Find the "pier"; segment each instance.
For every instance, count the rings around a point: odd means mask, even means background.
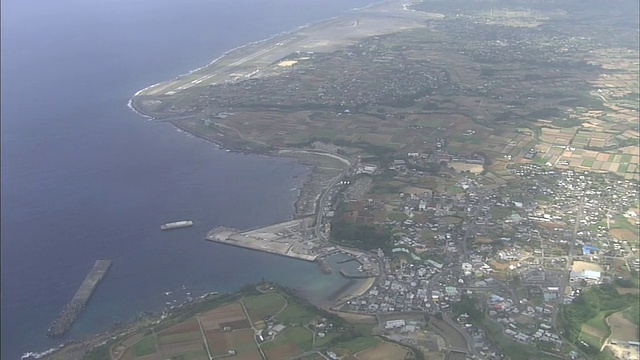
[[[72,299],[58,317],[52,324],[48,330],[47,335],[52,338],[60,336],[70,329],[77,317],[84,309],[91,296],[101,281],[106,275],[111,265],[111,260],[97,260],[93,267],[80,286]]]
[[[207,240],[224,244],[256,250],[312,262],[316,260],[319,256],[324,255],[325,244],[317,240],[309,240],[306,235],[312,230],[309,226],[313,217],[308,217],[284,222],[248,231],[240,231],[236,229],[221,227],[215,228],[209,232],[206,238]]]

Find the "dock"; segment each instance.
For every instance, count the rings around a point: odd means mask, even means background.
[[[106,275],[111,265],[112,260],[97,260],[92,268],[76,292],[72,299],[58,317],[51,325],[47,332],[47,336],[54,338],[62,335],[70,329],[77,317],[85,308],[91,296],[101,281]]]
[[[312,262],[316,260],[319,256],[324,254],[323,249],[327,246],[320,242],[307,239],[304,235],[312,231],[308,224],[311,224],[311,218],[302,218],[272,225],[248,231],[240,231],[236,229],[221,227],[215,228],[209,232],[206,238],[207,240],[220,243],[284,256]]]

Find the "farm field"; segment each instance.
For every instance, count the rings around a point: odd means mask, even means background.
[[[583,324],[581,329],[581,333],[579,339],[585,342],[593,347],[599,348],[602,344],[607,335],[606,329],[596,328],[587,324]]]
[[[611,329],[611,339],[625,341],[639,341],[639,330],[638,325],[634,324],[629,320],[625,318],[623,312],[620,312],[613,315],[608,319]]]
[[[155,360],[170,359],[193,360],[208,360],[212,358],[232,356],[233,359],[248,360],[261,360],[265,357],[270,360],[279,360],[299,356],[306,353],[305,359],[325,359],[320,353],[312,350],[327,350],[327,346],[331,349],[346,354],[344,358],[369,360],[384,359],[402,359],[412,352],[408,348],[386,342],[376,337],[368,336],[355,337],[341,343],[334,342],[343,335],[345,328],[353,328],[361,334],[370,334],[375,324],[358,324],[352,325],[338,317],[328,320],[332,316],[289,295],[275,291],[261,294],[252,293],[246,296],[230,296],[228,301],[221,303],[214,308],[204,306],[204,311],[176,321],[170,317],[166,321],[131,335],[112,345],[109,360]],[[323,330],[311,330],[318,327]]]
[[[293,324],[305,325],[311,322],[317,316],[309,310],[297,304],[289,305],[277,316],[278,320],[284,323]]]
[[[282,296],[276,293],[272,293],[248,298],[243,300],[244,305],[249,315],[250,321],[254,323],[260,321],[265,317],[274,315],[279,311],[287,304]]]
[[[284,359],[302,354],[306,351],[311,350],[312,346],[313,338],[311,331],[305,328],[297,326],[293,326],[288,328],[280,334],[272,341],[266,343],[262,346],[268,359]]]

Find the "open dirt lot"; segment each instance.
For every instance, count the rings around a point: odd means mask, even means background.
[[[403,347],[399,345],[393,344],[386,342],[382,342],[373,348],[368,349],[364,350],[356,355],[357,358],[363,360],[372,360],[405,359],[410,353],[410,351]]]
[[[638,348],[634,346],[618,345],[609,344],[608,345],[614,354],[614,356],[618,359],[636,360],[640,359]]]
[[[518,263],[516,262],[498,262],[494,260],[491,260],[489,263],[490,266],[497,270],[502,270],[506,269],[511,265],[515,265]]]
[[[574,261],[574,262],[572,266],[572,271],[576,272],[580,272],[584,270],[590,270],[602,272],[604,271],[602,267],[599,264],[581,261]]]

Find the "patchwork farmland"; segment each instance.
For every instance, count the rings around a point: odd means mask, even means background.
[[[375,337],[368,336],[351,338],[343,344],[336,341],[349,325],[341,319],[334,316],[332,321],[328,320],[331,314],[320,313],[318,309],[291,296],[282,294],[271,287],[262,289],[262,293],[233,297],[214,308],[209,307],[186,318],[182,314],[175,318],[170,317],[156,326],[129,336],[110,346],[110,359],[115,360],[157,360],[168,359],[191,360],[207,360],[229,357],[242,360],[278,360],[301,356],[306,359],[325,359],[321,351],[327,351],[327,346],[348,353],[352,358],[370,360],[386,358],[403,359],[412,351],[401,346],[387,343]]]

